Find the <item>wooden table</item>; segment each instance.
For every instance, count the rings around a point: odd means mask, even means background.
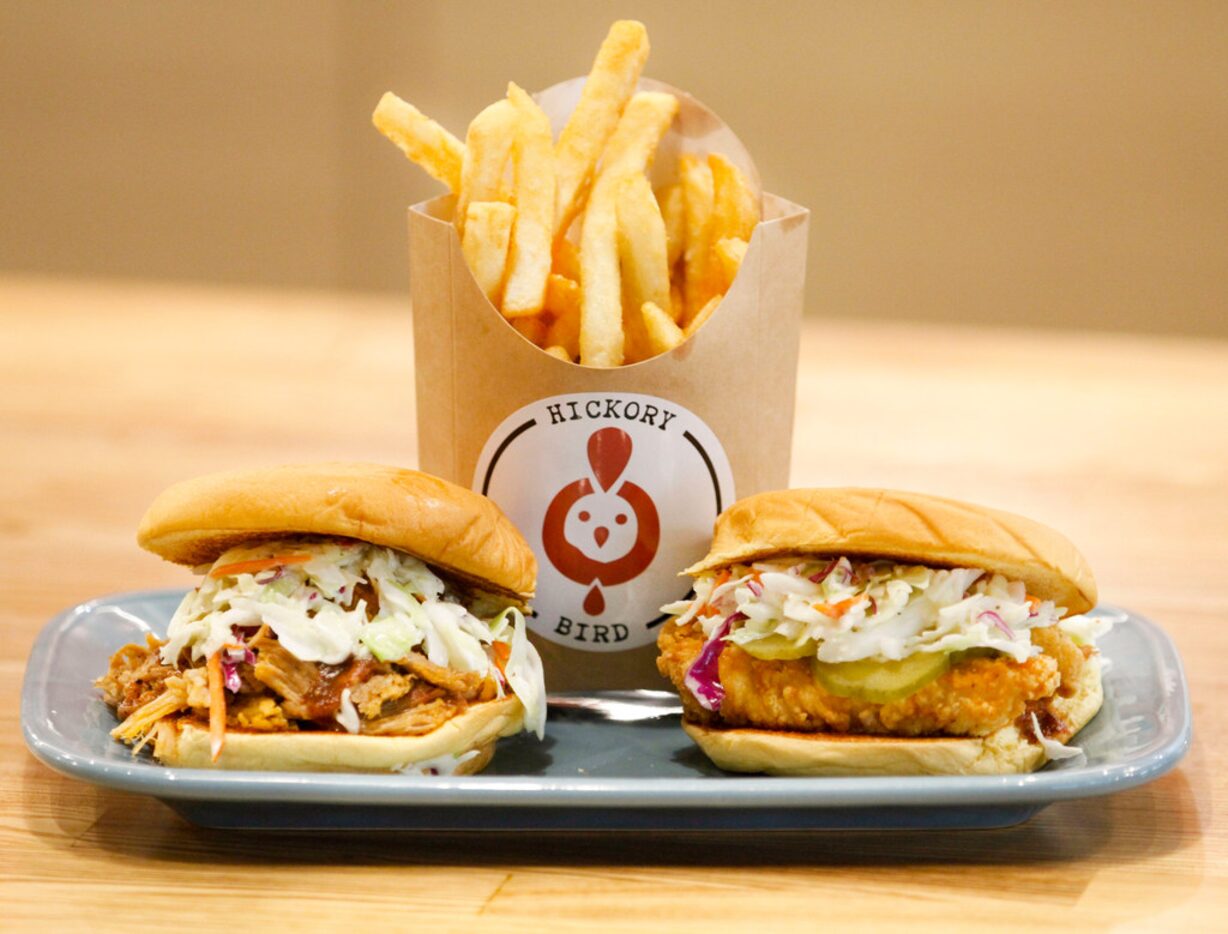
[[[150,799],[99,790],[56,775],[29,756],[19,735],[18,694],[25,659],[38,628],[60,608],[106,592],[186,584],[185,573],[137,550],[133,530],[151,496],[179,477],[239,465],[334,457],[415,463],[409,309],[397,298],[274,293],[6,279],[0,287],[0,929],[142,928],[155,920],[228,931],[257,924],[283,931],[289,918],[328,930],[394,922],[454,931],[486,922],[501,929],[640,927],[710,931],[740,926],[842,929],[849,921],[976,930],[992,925],[1078,930],[1108,926],[1200,930],[1228,926],[1228,719],[1223,712],[1228,666],[1228,345],[1149,337],[1043,333],[809,320],[804,331],[794,483],[887,485],[961,496],[1033,515],[1066,531],[1089,556],[1106,599],[1136,608],[1165,625],[1184,655],[1196,709],[1195,746],[1180,768],[1151,785],[1115,796],[1054,805],[1020,828],[985,832],[739,835],[277,835],[196,830]]]

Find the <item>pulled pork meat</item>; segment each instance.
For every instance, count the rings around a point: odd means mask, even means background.
[[[115,653],[111,660],[108,672],[94,683],[102,691],[105,701],[113,708],[121,719],[126,719],[138,709],[165,692],[165,679],[176,673],[176,668],[163,664],[157,651],[162,643],[152,635],[147,635],[147,645],[128,644]]]
[[[264,731],[311,730],[343,731],[336,718],[346,689],[359,714],[359,733],[378,735],[415,735],[429,732],[473,705],[496,698],[499,686],[491,676],[439,667],[417,652],[390,664],[367,658],[351,658],[338,666],[303,661],[290,654],[266,625],[246,642],[256,661],[237,664],[241,685],[238,693],[227,692],[227,728]],[[130,644],[113,654],[108,672],[95,682],[107,703],[126,721],[152,700],[177,709],[172,713],[208,721],[209,695],[205,662],[181,669],[162,663],[159,652],[162,643],[150,635],[145,646]],[[178,703],[167,704],[172,692]]]
[[[321,678],[319,667],[316,663],[300,661],[280,644],[264,626],[248,644],[256,658],[256,664],[252,668],[252,674],[256,681],[283,699],[281,704],[293,718],[314,719],[307,715],[306,706],[308,696]],[[240,666],[240,671],[249,666]]]
[[[410,676],[394,672],[375,675],[351,690],[351,699],[362,717],[373,720],[381,718],[386,703],[396,701],[410,693],[414,686],[414,679]]]
[[[457,699],[466,705],[493,699],[497,692],[493,680],[477,673],[456,671],[433,664],[421,655],[412,654],[396,664],[408,670],[395,674],[395,680],[382,682],[378,690],[381,697],[377,715],[363,722],[361,731],[384,735],[414,734],[429,732],[456,714]],[[364,705],[370,712],[375,712],[373,701],[360,689],[350,695],[362,714]]]

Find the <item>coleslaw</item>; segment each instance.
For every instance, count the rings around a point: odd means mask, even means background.
[[[695,597],[661,607],[682,626],[694,620],[709,641],[715,637],[752,651],[769,639],[796,649],[823,662],[845,662],[872,659],[894,662],[918,653],[947,653],[986,648],[1022,661],[1042,651],[1031,639],[1031,630],[1057,624],[1077,642],[1090,643],[1112,625],[1106,620],[1083,616],[1064,617],[1066,609],[1028,595],[1024,583],[972,568],[939,569],[884,561],[852,562],[848,557],[830,559],[791,559],[739,565],[695,579]],[[745,618],[719,637],[716,632],[735,613]]]
[[[197,588],[186,595],[171,620],[161,658],[173,666],[185,650],[193,660],[207,659],[221,650],[241,649],[244,631],[267,624],[284,647],[300,660],[336,665],[352,657],[394,661],[418,649],[435,665],[490,676],[502,689],[508,685],[524,705],[526,727],[542,737],[546,711],[542,663],[528,639],[523,614],[505,599],[492,594],[466,595],[465,600],[421,560],[393,549],[356,541],[290,539],[229,549],[214,562]],[[501,644],[506,660],[500,667],[494,645]]]

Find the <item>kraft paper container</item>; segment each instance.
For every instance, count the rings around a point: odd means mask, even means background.
[[[497,501],[534,547],[540,566],[531,627],[551,691],[665,686],[654,667],[662,604],[687,596],[690,580],[677,574],[706,553],[717,513],[738,498],[788,484],[808,219],[807,210],[774,195],[763,194],[763,214],[736,279],[715,313],[694,336],[669,354],[614,369],[589,368],[554,359],[516,332],[480,291],[463,258],[452,220],[452,196],[412,206],[409,218],[420,468],[482,492]],[[658,153],[653,176],[673,171],[678,151],[720,152],[739,164],[757,185],[755,167],[728,127],[688,95],[646,80],[642,87],[668,90],[680,97],[681,115]],[[556,86],[537,96],[558,130],[570,112],[583,79]]]

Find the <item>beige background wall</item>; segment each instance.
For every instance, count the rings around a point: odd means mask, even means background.
[[[654,48],[647,72],[693,91],[725,116],[756,152],[767,187],[813,208],[808,310],[821,314],[1028,323],[1228,334],[1228,3],[877,3],[625,2],[615,3],[135,2],[6,2],[0,8],[0,270],[81,276],[151,277],[301,287],[406,290],[404,205],[436,190],[369,127],[369,113],[382,90],[392,88],[461,134],[469,117],[514,79],[531,89],[585,71],[610,19],[632,15],[647,22]]]

